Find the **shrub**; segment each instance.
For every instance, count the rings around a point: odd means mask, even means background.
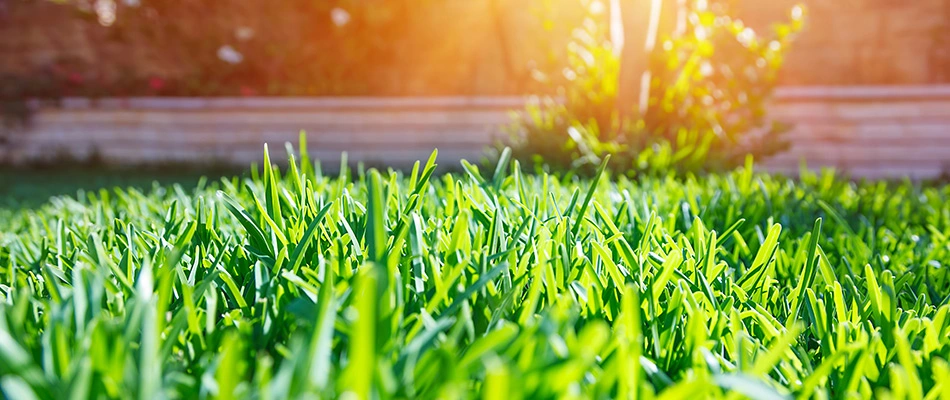
[[[593,15],[574,33],[574,39],[568,46],[568,62],[559,79],[547,79],[556,89],[557,95],[538,99],[516,118],[512,130],[516,158],[528,162],[542,162],[556,169],[595,165],[604,154],[613,154],[618,170],[649,171],[697,171],[730,168],[740,164],[748,154],[761,159],[783,149],[786,144],[781,137],[787,127],[767,120],[765,106],[773,88],[786,51],[794,35],[802,27],[803,8],[793,9],[791,22],[773,26],[771,36],[758,35],[739,20],[732,18],[726,2],[695,1],[690,3],[685,34],[666,38],[651,60],[651,92],[646,114],[635,120],[621,118],[616,107],[620,67],[618,55],[608,40],[604,20]]]

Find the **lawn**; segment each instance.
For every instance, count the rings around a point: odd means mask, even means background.
[[[285,169],[266,168],[246,178],[214,180],[198,187],[177,185],[154,191],[107,189],[82,198],[60,197],[35,208],[7,211],[0,227],[0,389],[7,398],[169,397],[272,398],[609,398],[950,398],[950,332],[950,254],[950,187],[852,182],[824,173],[794,180],[752,172],[751,168],[699,178],[646,178],[635,182],[605,173],[587,179],[524,174],[515,162],[482,169],[463,163],[462,173],[439,174],[432,159],[408,173],[348,170],[327,177],[303,153]]]

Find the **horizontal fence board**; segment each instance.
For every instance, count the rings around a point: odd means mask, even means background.
[[[850,168],[840,167],[835,170],[843,175],[859,179],[901,179],[908,178],[914,180],[920,180],[935,179],[945,177],[947,171],[937,166],[929,165],[881,165],[870,167],[854,167]],[[771,165],[767,164],[762,166],[758,169],[790,176],[798,176],[800,172],[799,166],[785,165]],[[820,168],[810,167],[809,169],[814,171]]]
[[[187,146],[214,147],[225,145],[259,145],[266,143],[281,145],[286,142],[297,143],[300,131],[262,127],[250,129],[218,131],[205,127],[200,130],[170,129],[159,127],[145,127],[138,129],[131,127],[112,127],[98,126],[84,131],[84,129],[32,131],[28,141],[34,145],[47,146],[52,145],[67,146],[85,143],[93,143],[97,145],[106,145],[112,142],[137,143],[143,146]],[[314,129],[305,131],[310,147],[349,145],[421,146],[468,146],[489,144],[501,139],[505,136],[489,127],[467,126],[449,126],[442,128],[387,128],[383,130],[343,129],[332,128],[322,131]]]
[[[87,144],[69,147],[33,147],[28,150],[36,154],[50,152],[55,154],[63,151],[79,149],[92,149],[104,155],[111,155],[124,153],[133,154],[147,153],[155,155],[148,158],[153,160],[164,154],[168,154],[170,159],[184,153],[207,154],[225,154],[237,151],[248,151],[263,154],[263,143],[259,145],[220,145],[213,147],[200,147],[190,146],[168,147],[144,146],[138,143],[122,142],[117,142],[101,145],[93,145]],[[457,145],[445,146],[403,146],[397,147],[380,145],[366,146],[312,146],[308,144],[309,152],[314,153],[335,153],[348,152],[360,154],[376,154],[380,155],[397,154],[401,152],[422,153],[428,154],[433,150],[463,152],[477,155],[488,146]],[[285,153],[285,147],[283,143],[268,143],[271,153]]]
[[[432,150],[401,150],[385,152],[379,151],[346,151],[348,163],[354,163],[363,162],[368,164],[398,168],[410,167],[418,160],[422,165],[426,162],[431,154]],[[444,150],[440,149],[438,153],[438,164],[443,167],[456,167],[462,159],[477,161],[483,157],[484,153],[478,149],[458,150]],[[313,160],[319,161],[324,168],[332,168],[338,166],[342,159],[342,153],[333,151],[311,151],[310,155]],[[262,151],[245,150],[243,151],[235,151],[233,155],[234,159],[239,161],[241,165],[248,165],[253,162],[260,164],[263,160]]]
[[[950,118],[950,99],[946,100],[904,101],[888,101],[835,103],[819,102],[782,103],[775,104],[771,107],[769,117],[776,120],[787,120],[791,122],[842,121],[851,121],[876,122],[899,119],[914,120],[923,118],[938,119]]]
[[[781,101],[789,103],[796,102],[804,102],[869,101],[931,100],[929,99],[945,100],[950,99],[950,85],[848,85],[846,86],[818,86],[780,87],[775,90],[774,97]]]
[[[950,120],[945,123],[911,123],[893,122],[882,124],[855,125],[851,124],[803,124],[795,126],[785,137],[792,142],[809,147],[822,146],[842,146],[852,143],[887,146],[941,146],[950,145]]]
[[[433,110],[458,109],[468,110],[481,108],[494,109],[505,109],[520,108],[530,101],[530,97],[504,96],[483,96],[473,97],[451,96],[413,97],[357,97],[222,97],[212,98],[156,97],[106,98],[101,99],[79,98],[64,98],[57,102],[34,101],[33,108],[81,110],[98,109],[175,110],[275,110],[282,111],[298,109],[356,110],[360,109]]]
[[[950,146],[936,146],[922,143],[918,145],[890,145],[886,146],[871,144],[850,144],[838,146],[809,146],[798,143],[786,152],[773,156],[773,160],[806,158],[810,161],[827,160],[825,161],[848,163],[848,162],[865,163],[901,161],[915,162],[944,161],[950,163]]]
[[[391,124],[430,125],[454,124],[495,125],[511,122],[507,112],[499,111],[369,111],[353,111],[337,112],[320,110],[316,111],[258,111],[254,110],[221,112],[211,111],[160,111],[60,110],[62,111],[40,112],[33,117],[36,124],[64,123],[69,124],[103,123],[116,124],[213,124],[234,125],[257,124],[304,125],[358,125]]]

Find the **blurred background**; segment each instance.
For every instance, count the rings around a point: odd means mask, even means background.
[[[285,141],[296,145],[303,129],[311,152],[330,170],[346,161],[403,168],[439,148],[441,165],[492,157],[501,148],[511,145],[515,158],[538,169],[582,171],[608,153],[615,157],[611,167],[624,174],[700,173],[731,168],[751,157],[766,171],[795,175],[804,162],[809,168],[833,167],[857,179],[942,179],[950,167],[950,0],[883,1],[875,0],[0,0],[0,196],[10,205],[113,184],[149,186],[152,181],[197,181],[199,175],[229,175],[261,160],[263,143],[282,153]]]

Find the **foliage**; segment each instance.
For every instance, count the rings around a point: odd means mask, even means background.
[[[9,213],[0,223],[0,390],[7,398],[229,397],[482,398],[711,398],[938,398],[947,394],[950,369],[950,278],[946,271],[950,230],[950,188],[913,185],[854,184],[825,173],[795,181],[753,173],[750,166],[732,173],[695,178],[648,177],[636,183],[601,169],[593,180],[561,180],[550,175],[528,176],[505,157],[490,177],[466,162],[464,175],[435,175],[435,156],[409,173],[343,170],[338,178],[326,175],[307,158],[304,144],[301,158],[282,171],[272,167],[266,150],[263,172],[188,189],[176,186],[148,194],[135,190],[104,190],[84,198],[58,198],[40,209]]]
[[[773,25],[771,36],[759,35],[731,15],[728,3],[699,0],[690,3],[685,33],[667,36],[651,61],[651,92],[646,114],[635,120],[620,119],[617,107],[619,72],[619,55],[608,39],[605,19],[594,14],[576,31],[568,49],[568,64],[561,73],[563,79],[547,79],[557,90],[558,97],[547,97],[533,103],[513,123],[515,157],[523,161],[542,162],[558,170],[586,165],[591,169],[604,154],[613,154],[617,170],[654,171],[690,171],[726,169],[740,164],[749,153],[760,160],[786,147],[780,135],[787,129],[766,119],[765,106],[773,88],[787,48],[803,23],[803,7],[794,7],[790,23]]]
[[[536,74],[543,82],[556,87],[555,96],[535,96],[523,114],[517,115],[513,125],[514,153],[515,158],[530,164],[547,164],[560,170],[588,166],[596,166],[599,162],[599,156],[605,153],[622,154],[619,144],[621,140],[620,128],[615,110],[618,92],[620,62],[612,44],[606,41],[607,25],[595,22],[595,18],[588,18],[573,34],[573,39],[567,46],[567,67],[555,73],[540,73]],[[615,166],[625,163],[615,161]]]

